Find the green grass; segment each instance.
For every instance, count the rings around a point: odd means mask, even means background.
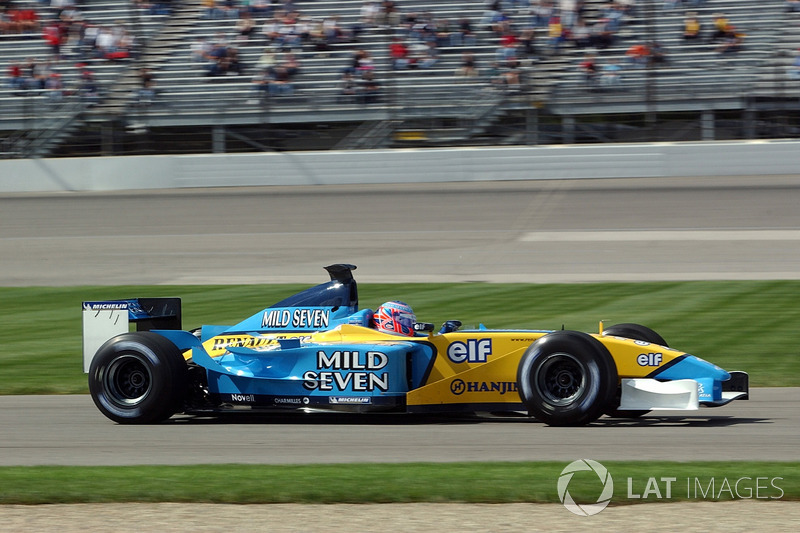
[[[557,462],[491,463],[450,463],[307,465],[278,466],[232,464],[228,465],[105,467],[0,467],[0,504],[115,502],[302,503],[467,502],[477,503],[558,502],[557,481],[567,463]],[[673,462],[609,462],[603,463],[614,480],[613,504],[627,504],[659,501],[757,499],[800,500],[800,463],[728,462],[681,463]],[[575,473],[567,487],[577,503],[595,503],[603,486],[595,473],[586,471]],[[666,498],[667,482],[661,478],[676,478],[670,485],[670,498]],[[649,490],[645,493],[650,477],[656,480]],[[630,481],[630,493],[640,498],[628,498]]]
[[[491,328],[573,329],[595,332],[601,319],[607,325],[623,322],[637,322],[655,329],[673,346],[716,363],[726,369],[749,371],[752,386],[800,386],[800,281],[735,281],[715,282],[610,283],[569,285],[555,284],[362,284],[359,288],[362,307],[375,307],[386,300],[401,299],[413,305],[419,320],[440,323],[448,319],[459,319],[467,326],[482,323]],[[86,393],[87,387],[81,364],[81,301],[146,296],[180,296],[183,301],[183,320],[185,329],[205,324],[232,324],[307,286],[303,285],[252,285],[246,286],[140,286],[44,288],[0,288],[0,394]]]
[[[492,284],[361,284],[361,307],[375,307],[384,301],[398,298],[412,304],[420,320],[439,323],[452,318],[473,326],[482,323],[491,328],[574,329],[597,332],[598,323],[638,322],[654,328],[672,345],[725,367],[750,372],[752,386],[800,386],[800,281],[740,281],[614,284],[546,285]],[[233,465],[106,467],[0,467],[0,504],[99,502],[219,502],[223,503],[336,502],[380,503],[387,502],[558,502],[557,481],[567,462],[501,463],[310,465],[297,466]],[[185,328],[206,324],[233,324],[306,286],[292,285],[251,286],[136,286],[48,288],[0,288],[0,394],[87,393],[86,378],[81,369],[81,301],[144,296],[181,296]],[[612,505],[658,501],[651,485],[648,498],[628,498],[628,477],[633,493],[644,497],[649,478],[656,478],[661,495],[666,497],[666,485],[660,478],[673,477],[671,500],[732,499],[735,480],[750,478],[739,485],[741,495],[760,486],[761,497],[800,500],[800,463],[725,462],[705,463],[603,462],[616,481]],[[580,503],[591,503],[599,493],[599,479],[591,472],[577,472],[569,485],[570,494]]]

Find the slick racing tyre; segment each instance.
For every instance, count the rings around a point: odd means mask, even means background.
[[[603,331],[603,336],[615,336],[652,343],[667,347],[668,345],[661,335],[648,327],[632,323],[624,323],[611,326]]]
[[[574,331],[555,331],[540,338],[532,344],[521,358],[518,369],[517,382],[521,399],[531,415],[550,425],[558,426],[587,424],[599,418],[614,401],[618,386],[617,370],[611,355],[601,343],[587,334]]]
[[[604,330],[602,334],[606,336],[614,336],[652,343],[662,346],[669,347],[663,337],[648,327],[633,323],[622,323],[610,327]],[[620,402],[620,392],[618,391],[613,407],[607,410],[606,414],[611,417],[618,418],[638,418],[650,412],[649,410],[617,410]]]
[[[106,417],[121,424],[141,424],[157,422],[167,419],[179,410],[185,397],[188,380],[187,365],[181,353],[175,345],[160,335],[149,332],[129,332],[114,337],[101,346],[91,363],[89,374],[89,389],[95,404]]]

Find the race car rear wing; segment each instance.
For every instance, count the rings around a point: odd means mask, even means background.
[[[109,339],[117,335],[130,331],[131,324],[135,324],[136,331],[148,331],[152,329],[182,329],[181,310],[181,298],[137,298],[122,300],[100,301],[91,301],[83,302],[83,366],[84,373],[88,373],[91,362],[98,349]]]

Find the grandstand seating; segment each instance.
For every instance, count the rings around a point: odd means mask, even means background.
[[[723,12],[746,34],[743,50],[722,58],[711,43],[685,44],[681,36],[685,8],[665,12],[662,1],[640,0],[611,47],[598,53],[598,63],[617,61],[624,66],[621,85],[606,89],[587,86],[578,66],[585,51],[566,45],[556,54],[547,53],[545,29],[537,29],[536,56],[523,59],[524,92],[499,92],[487,77],[499,43],[498,35],[477,25],[485,11],[485,0],[397,0],[401,13],[428,12],[441,19],[469,18],[476,29],[477,42],[470,46],[482,75],[472,79],[455,75],[464,47],[442,47],[439,62],[431,69],[391,70],[388,52],[393,30],[377,26],[364,28],[356,42],[337,43],[324,53],[307,46],[294,50],[301,66],[293,95],[260,99],[251,82],[266,44],[259,38],[237,40],[236,19],[205,19],[200,0],[171,0],[171,15],[151,14],[146,4],[120,0],[84,0],[77,3],[85,19],[95,24],[124,25],[139,43],[134,58],[119,61],[91,60],[88,66],[101,86],[101,98],[90,106],[75,104],[73,96],[62,103],[51,102],[43,91],[22,91],[5,86],[7,65],[33,57],[42,61],[51,54],[41,35],[0,35],[0,63],[4,82],[0,90],[0,129],[9,132],[4,148],[13,154],[13,145],[34,131],[40,140],[44,131],[64,136],[81,123],[142,122],[155,126],[186,125],[198,126],[329,121],[371,122],[392,121],[393,128],[379,128],[388,132],[423,117],[460,120],[464,136],[482,130],[481,124],[501,119],[502,111],[537,108],[556,114],[647,111],[656,102],[659,110],[741,109],[746,99],[758,96],[798,94],[785,72],[800,44],[800,14],[785,14],[783,0],[707,0],[695,10],[708,29],[712,13]],[[341,76],[356,49],[369,51],[382,89],[380,101],[368,103],[341,95]],[[205,65],[192,58],[192,44],[198,39],[223,38],[236,47],[245,70],[240,76],[207,77]],[[303,16],[318,21],[336,14],[342,27],[353,28],[359,23],[363,0],[295,1]],[[628,68],[624,53],[632,43],[657,40],[667,49],[668,64],[652,68]],[[138,70],[144,66],[154,71],[157,95],[146,107],[137,101]],[[83,67],[70,55],[53,65],[69,88],[78,85]],[[55,16],[52,10],[33,0],[12,0],[12,5],[35,7],[44,21]],[[586,18],[591,21],[599,18],[607,0],[586,0]],[[526,14],[512,10],[512,21],[518,29],[529,19]],[[365,128],[357,131],[376,133],[377,128]]]

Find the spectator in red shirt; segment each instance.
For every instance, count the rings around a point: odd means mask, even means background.
[[[411,66],[409,50],[406,44],[398,37],[394,37],[389,47],[389,50],[392,63],[392,68],[398,70],[412,67]]]
[[[23,33],[35,32],[39,30],[39,21],[38,16],[33,9],[22,9],[16,11],[12,18],[13,21],[17,24],[18,30]]]

